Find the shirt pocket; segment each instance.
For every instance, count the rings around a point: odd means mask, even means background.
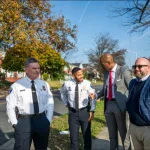
[[[75,96],[74,98],[75,94],[75,91],[71,90],[70,90],[68,91],[67,92],[68,100],[70,101],[74,101],[74,100]]]
[[[25,108],[27,104],[31,103],[30,102],[30,99],[28,91],[19,91],[17,99],[17,105],[21,108]]]
[[[42,91],[39,92],[40,94],[39,98],[40,96],[40,102],[45,105],[47,102],[47,91],[42,90]]]
[[[88,91],[86,90],[82,90],[80,94],[80,98],[83,100],[88,98]]]

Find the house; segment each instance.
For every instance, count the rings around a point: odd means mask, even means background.
[[[5,71],[2,67],[2,61],[4,58],[5,54],[6,53],[1,51],[0,54],[0,73],[5,73],[5,78],[7,81],[14,82],[19,79],[25,76],[25,73],[23,72],[11,72]]]
[[[65,80],[69,80],[70,79],[72,75],[71,71],[74,67],[78,67],[85,71],[86,71],[89,64],[75,63],[69,63],[67,67],[66,65],[64,68],[65,77],[64,75]]]

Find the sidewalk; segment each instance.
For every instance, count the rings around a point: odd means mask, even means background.
[[[110,146],[108,131],[107,127],[104,127],[101,132],[97,135],[97,138],[92,140],[92,150],[109,150],[109,144]],[[119,136],[119,149],[122,150],[123,150],[123,147],[121,145],[121,141]]]
[[[104,127],[101,132],[97,135],[97,138],[92,140],[92,150],[105,150],[109,149],[109,140],[107,127]]]
[[[98,134],[97,138],[92,140],[92,150],[109,150],[109,140],[107,127],[104,127],[102,131]],[[1,146],[0,145],[0,150],[13,150],[14,143],[14,139],[12,139],[10,140]],[[34,150],[34,146],[32,144],[31,149],[32,150]],[[121,149],[121,146],[120,147]]]

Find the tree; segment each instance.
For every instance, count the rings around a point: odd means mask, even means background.
[[[116,40],[112,39],[108,33],[104,34],[100,34],[94,38],[95,42],[95,47],[94,49],[90,49],[87,55],[88,55],[89,61],[91,63],[90,68],[95,69],[100,73],[103,73],[103,68],[99,62],[99,60],[100,56],[101,56],[105,53],[109,53],[113,55],[116,62],[120,65],[124,65],[125,63],[125,59],[124,57],[126,49],[125,51],[125,49],[121,49],[117,51],[118,47],[118,40]]]
[[[54,50],[47,44],[43,43],[39,41],[39,42],[32,44],[28,42],[24,42],[17,44],[12,48],[10,48],[7,52],[2,64],[3,68],[7,71],[16,71],[23,72],[24,70],[24,64],[25,60],[29,57],[34,57],[38,59],[41,67],[41,74],[46,73],[50,74],[51,78],[55,78],[62,73],[63,73],[63,69],[65,65],[65,61],[61,58],[60,54]]]
[[[59,52],[65,52],[75,47],[76,40],[77,26],[71,26],[71,23],[62,16],[63,15],[57,16],[52,15],[51,10],[51,3],[45,0],[41,1],[42,0],[27,0],[29,1],[21,0],[1,0],[0,7],[0,45],[4,50],[8,50],[9,48],[14,46],[19,43],[21,43],[25,41],[28,41],[32,43],[36,43],[38,39],[39,40],[44,43],[51,45],[52,48]]]
[[[150,0],[144,0],[146,1],[138,0],[131,0],[133,1],[128,1],[128,5],[126,5],[122,8],[113,8],[113,12],[117,13],[117,16],[125,16],[125,14],[128,18],[128,21],[124,24],[130,27],[132,29],[129,31],[134,32],[143,32],[149,28],[150,26]]]

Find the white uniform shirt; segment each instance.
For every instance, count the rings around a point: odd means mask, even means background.
[[[115,98],[114,88],[115,80],[115,76],[117,65],[118,64],[116,64],[111,71],[112,71],[112,98]],[[109,89],[109,74],[108,77],[106,84],[107,82],[107,97],[108,99]]]
[[[62,100],[65,105],[69,104],[70,107],[75,108],[75,91],[76,83],[74,79],[72,79],[70,80],[65,82],[61,89],[60,88],[61,98]],[[90,93],[95,93],[95,90],[91,87],[91,83],[88,81],[86,80],[82,80],[84,81],[78,84],[79,102],[79,109],[80,109],[87,106],[89,101],[89,97],[88,99]],[[89,111],[94,111],[96,106],[96,98],[95,100],[91,100],[91,110]]]
[[[21,114],[25,115],[30,114],[34,114],[34,109],[32,95],[31,84],[31,78],[30,80],[27,76],[17,81],[11,86],[10,93],[6,98],[7,104],[6,108],[9,120],[10,120],[11,124],[17,124],[17,120],[15,112],[15,107],[17,107],[19,111],[18,113]],[[47,117],[50,122],[52,121],[53,112],[54,108],[54,103],[52,94],[49,87],[48,83],[38,78],[34,80],[34,85],[35,83],[37,97],[38,101],[39,109],[39,113],[41,113],[45,111]]]

